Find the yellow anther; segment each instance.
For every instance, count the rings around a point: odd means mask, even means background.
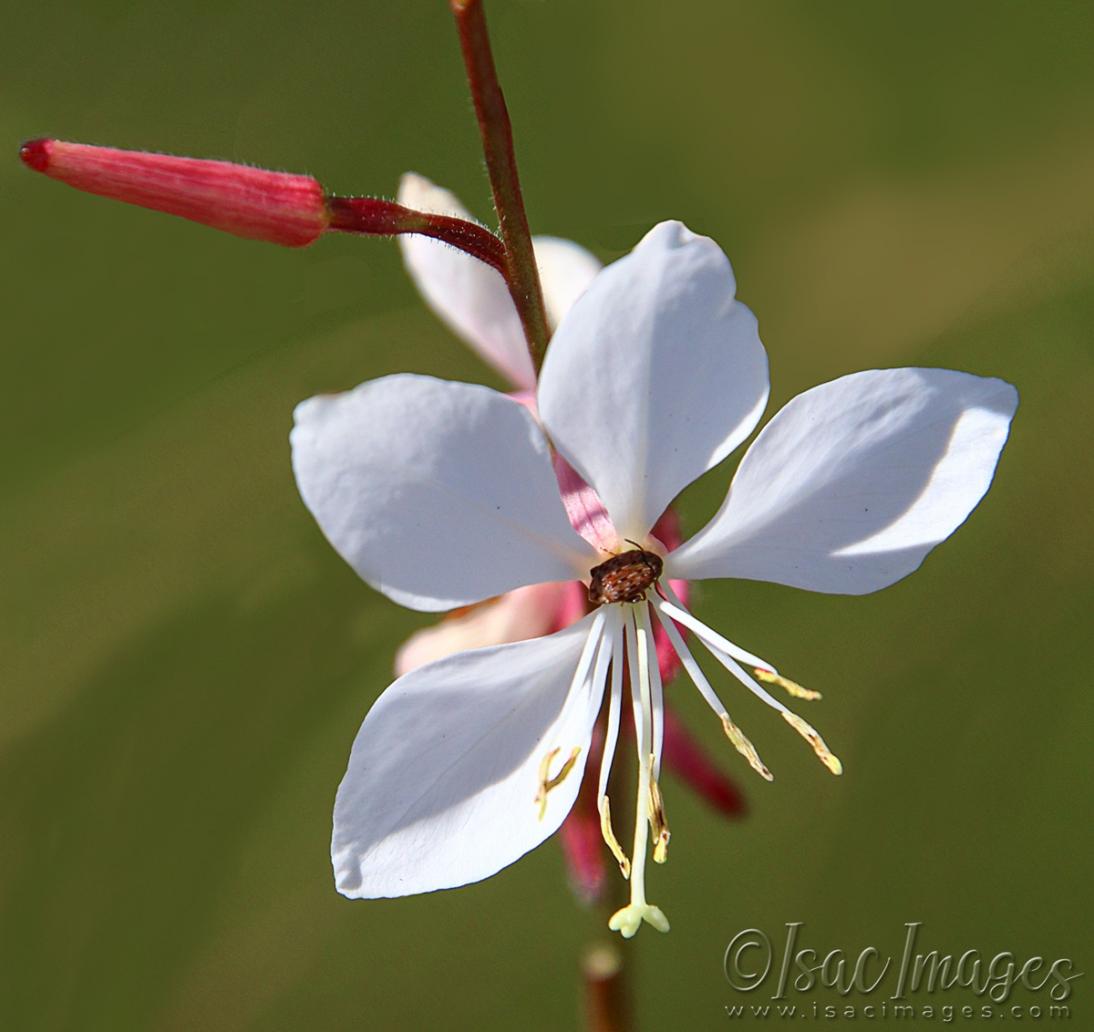
[[[817,756],[830,772],[836,775],[840,775],[843,769],[841,761],[831,752],[817,731],[805,721],[794,713],[783,710],[782,716],[812,747]]]
[[[548,793],[563,782],[572,769],[580,752],[580,747],[574,747],[569,757],[564,763],[557,774],[553,778],[548,776],[551,763],[561,750],[556,747],[547,753],[541,762],[539,769],[539,787],[533,801],[539,806],[539,820],[545,818]]]
[[[598,808],[600,813],[602,837],[618,863],[622,874],[624,878],[629,878],[631,867],[629,858],[625,855],[615,835],[611,824],[610,803],[606,795],[601,797],[598,803]]]
[[[649,817],[653,839],[653,860],[657,863],[664,863],[667,859],[667,851],[670,835],[665,815],[663,798],[657,781],[651,777],[650,784],[649,811]]]
[[[738,752],[743,755],[755,771],[768,781],[773,781],[773,776],[759,756],[755,748],[728,716],[724,713],[720,715],[725,733]]]
[[[821,699],[821,693],[804,687],[795,682],[764,668],[754,668],[756,679],[762,682],[780,687],[790,695],[804,700],[813,701]]]

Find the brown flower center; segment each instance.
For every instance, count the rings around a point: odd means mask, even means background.
[[[621,603],[636,603],[642,601],[648,588],[660,577],[663,567],[662,558],[656,554],[642,549],[633,549],[612,557],[589,571],[591,579],[588,591],[589,602],[596,604]]]

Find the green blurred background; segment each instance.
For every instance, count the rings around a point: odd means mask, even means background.
[[[415,169],[452,188],[485,218],[489,197],[453,31],[443,2],[46,2],[8,7],[0,49],[4,326],[0,740],[0,1029],[567,1029],[577,1022],[576,958],[599,924],[571,900],[555,842],[480,886],[403,901],[347,902],[333,891],[328,858],[330,807],[359,720],[386,683],[397,643],[428,621],[373,594],[326,545],[296,495],[286,443],[296,401],[398,369],[498,383],[419,303],[391,242],[335,237],[294,253],[86,196],[26,172],[15,156],[19,140],[39,135],[245,161],[315,174],[335,191],[392,193],[401,171]],[[922,948],[1068,958],[1090,966],[1090,420],[1094,310],[1094,4],[1052,1],[955,3],[495,0],[489,10],[534,229],[580,240],[607,260],[624,253],[655,220],[681,217],[727,249],[771,355],[774,408],[807,386],[861,368],[925,363],[1002,376],[1018,384],[1023,402],[993,489],[968,524],[910,579],[878,595],[847,599],[741,582],[705,586],[697,602],[705,618],[826,696],[810,713],[847,765],[843,779],[830,778],[782,722],[741,698],[736,711],[778,778],[769,786],[747,771],[688,687],[671,692],[680,710],[748,791],[751,817],[724,824],[672,782],[665,787],[674,835],[670,864],[653,872],[651,893],[674,922],[668,937],[645,930],[629,947],[643,1028],[723,1028],[726,1004],[755,1002],[725,984],[721,954],[736,931],[804,920],[803,946],[898,951],[907,921],[923,921]],[[720,500],[730,469],[719,469],[685,495],[681,511],[694,529]],[[1092,985],[1076,982],[1072,1027],[1090,1027]]]

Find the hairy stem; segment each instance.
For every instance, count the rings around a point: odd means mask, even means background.
[[[534,368],[539,372],[550,336],[538,273],[517,170],[510,119],[494,65],[482,0],[449,0],[454,15],[479,128],[501,236],[505,246],[506,282],[521,320]]]
[[[505,276],[507,272],[506,253],[502,241],[487,229],[464,219],[413,210],[383,199],[367,197],[343,197],[330,195],[325,198],[330,220],[328,230],[370,235],[394,236],[404,234],[424,235],[447,243],[490,265]]]

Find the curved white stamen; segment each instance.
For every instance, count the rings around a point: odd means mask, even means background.
[[[653,758],[652,777],[656,780],[660,775],[661,759],[663,750],[664,720],[663,686],[648,605],[639,605],[635,611],[638,628],[646,641],[650,690],[650,707],[652,734],[651,751]]]
[[[787,708],[772,696],[750,675],[736,662],[731,653],[739,650],[729,641],[682,608],[671,603],[660,600],[655,605],[660,612],[692,630],[719,662],[760,698],[769,705],[782,712]],[[767,669],[773,669],[765,663]]]
[[[708,632],[716,638],[719,646],[732,657],[753,667],[765,669],[778,676],[779,672],[771,663],[751,653],[706,627]],[[670,604],[678,611],[690,617],[679,598],[673,590],[667,577],[662,579],[660,583]],[[691,627],[688,620],[681,618],[679,622]],[[700,632],[692,627],[696,634]]]
[[[782,676],[774,665],[761,657],[751,653],[708,628],[706,629],[717,639],[717,643],[724,651],[735,659],[752,667],[758,680],[764,683],[777,685],[793,697],[813,701],[821,699],[821,693],[804,687]],[[687,613],[682,602],[673,590],[669,581],[665,579],[660,584],[668,600],[678,611]]]
[[[842,773],[842,763],[829,749],[821,736],[811,725],[772,696],[719,645],[726,640],[687,612],[669,603],[658,601],[657,605],[660,611],[692,629],[708,650],[723,666],[765,703],[780,713],[783,717],[811,746],[817,756],[832,773],[838,775]]]
[[[622,679],[624,658],[622,614],[614,607],[607,607],[612,611],[609,619],[611,626],[606,628],[605,644],[611,664],[611,675],[609,704],[598,784],[598,797],[605,796],[618,739],[621,710]]]
[[[674,623],[658,606],[655,611],[686,671],[703,698],[721,720],[725,732],[734,746],[745,758],[757,773],[770,782],[774,777],[759,756],[755,748],[734,723],[704,674]]]
[[[533,800],[538,809],[541,821],[546,816],[549,793],[562,783],[572,770],[582,746],[573,746],[563,741],[562,745],[547,742],[549,747],[540,764],[537,788]],[[597,676],[593,674],[593,662],[603,650],[604,628],[606,617],[603,610],[598,610],[591,623],[567,695],[568,699],[579,692],[586,693],[596,690]],[[556,756],[562,751],[564,746],[569,750],[568,758],[554,776],[550,776],[550,766]],[[603,691],[603,678],[599,688]]]
[[[612,655],[613,623],[610,613],[606,618],[597,643],[597,649],[591,671],[588,676],[588,686],[593,693],[597,693],[602,697],[607,683],[608,673],[608,668]]]
[[[608,607],[609,617],[600,654],[607,653],[611,661],[611,683],[604,743],[598,781],[597,803],[603,839],[619,865],[624,878],[630,876],[630,861],[623,851],[612,828],[610,804],[607,794],[607,788],[617,743],[620,724],[623,669],[625,659],[622,612],[616,607]]]
[[[569,689],[568,695],[573,695],[577,690],[590,688],[590,673],[594,659],[604,637],[604,629],[606,621],[606,615],[601,608],[595,614],[582,650],[574,676]]]
[[[719,717],[726,712],[726,709],[700,668],[671,617],[675,607],[663,602],[656,602],[654,606],[656,613],[685,669],[704,700]]]

